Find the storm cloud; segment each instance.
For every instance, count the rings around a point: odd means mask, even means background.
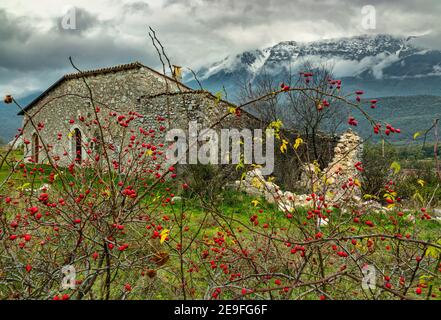
[[[417,1],[343,0],[306,0],[286,1],[264,0],[243,1],[229,0],[153,0],[149,1],[85,0],[41,0],[37,1],[15,0],[3,0],[0,5],[0,93],[10,93],[20,96],[43,90],[63,74],[73,71],[67,57],[72,56],[80,68],[87,69],[129,62],[137,60],[159,69],[159,60],[147,34],[149,25],[156,30],[170,57],[174,63],[196,69],[202,65],[248,49],[265,47],[286,40],[309,41],[368,33],[387,33],[406,36],[413,35],[421,36],[414,41],[425,47],[441,49],[441,25],[438,20],[441,13],[441,1],[435,0]],[[376,29],[366,31],[362,25],[362,7],[371,4],[376,11]],[[75,28],[65,29],[62,24],[73,11],[75,15]]]

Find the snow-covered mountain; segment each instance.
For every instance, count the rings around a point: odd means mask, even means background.
[[[197,70],[197,77],[208,90],[218,90],[224,86],[230,91],[234,91],[239,81],[253,81],[263,74],[268,75],[279,81],[286,80],[289,73],[294,74],[302,69],[307,62],[315,66],[326,66],[332,70],[336,78],[345,79],[346,89],[359,88],[365,88],[373,96],[381,96],[427,94],[441,95],[441,51],[424,49],[413,44],[414,37],[398,37],[380,34],[381,35],[364,35],[347,38],[331,39],[305,43],[293,41],[285,41],[268,48],[251,50],[235,55],[229,56],[222,60]],[[188,76],[187,81],[190,85],[194,85],[194,81]]]

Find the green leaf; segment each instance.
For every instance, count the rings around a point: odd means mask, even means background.
[[[424,203],[424,200],[420,193],[417,190],[414,195],[412,197],[413,199],[418,200],[421,202],[419,203]]]

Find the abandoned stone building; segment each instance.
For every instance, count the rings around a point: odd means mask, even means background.
[[[141,120],[141,126],[148,128],[154,127],[157,117],[164,117],[171,128],[186,128],[188,122],[192,120],[198,121],[201,125],[208,126],[220,119],[233,105],[226,101],[222,100],[206,91],[192,89],[173,78],[158,72],[138,62],[128,64],[65,75],[61,78],[23,109],[19,114],[23,116],[23,139],[26,143],[24,152],[25,160],[38,163],[43,163],[47,162],[48,153],[42,150],[44,144],[50,148],[49,156],[58,156],[60,165],[66,165],[75,159],[84,160],[87,156],[84,144],[89,144],[96,135],[96,126],[90,126],[84,121],[78,121],[82,117],[92,117],[96,106],[103,108],[105,112],[100,112],[100,117],[109,114],[109,112],[126,113],[135,111],[144,116]],[[219,125],[239,128],[243,126],[259,126],[258,120],[245,112],[241,117],[229,116]],[[117,145],[123,138],[116,135],[107,138]]]
[[[157,117],[167,118],[167,129],[179,128],[186,129],[190,121],[196,121],[205,128],[217,123],[216,128],[246,128],[251,129],[264,128],[268,125],[245,110],[238,116],[230,111],[235,105],[203,90],[194,90],[180,82],[178,77],[169,77],[138,62],[134,63],[64,75],[20,112],[23,117],[23,136],[25,161],[37,163],[47,163],[49,158],[56,158],[59,165],[64,166],[90,158],[88,151],[94,148],[94,138],[98,136],[97,128],[81,118],[94,119],[97,106],[101,108],[98,117],[104,124],[110,113],[121,114],[136,112],[144,116],[133,121],[133,127],[153,128],[157,123]],[[274,148],[275,158],[275,166],[274,175],[283,186],[291,187],[300,180],[302,171],[292,149],[282,155],[279,150],[278,140]],[[130,135],[130,130],[124,131],[117,123],[111,123],[116,129],[112,134],[106,133],[105,142],[113,144],[116,148],[116,155],[123,146],[123,142],[129,139],[123,135]],[[320,152],[327,158],[327,162],[331,161],[337,140],[333,139],[325,139]],[[290,141],[294,141],[297,132],[285,132]],[[164,134],[158,134],[157,139],[164,141]],[[304,152],[310,153],[307,147],[302,147]],[[305,159],[311,158],[305,155]]]

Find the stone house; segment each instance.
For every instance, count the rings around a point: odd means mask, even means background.
[[[42,150],[44,145],[48,147],[50,157],[56,156],[60,165],[67,165],[76,160],[84,160],[88,157],[85,146],[93,147],[93,138],[96,134],[96,128],[81,120],[82,117],[93,118],[95,106],[99,106],[105,111],[99,113],[99,117],[107,117],[109,112],[124,113],[135,111],[144,116],[137,124],[147,128],[152,127],[158,117],[165,117],[171,127],[186,128],[188,121],[195,120],[205,126],[214,123],[234,105],[217,97],[206,91],[192,89],[177,80],[156,71],[138,62],[134,63],[64,75],[22,110],[18,115],[23,115],[23,140],[25,144],[24,156],[27,162],[43,163],[47,162],[47,152]],[[260,121],[244,111],[240,118],[231,113],[220,126],[243,127],[261,127]],[[109,140],[117,146],[123,138],[116,132]],[[90,91],[92,93],[93,107],[91,101]]]
[[[101,122],[107,123],[110,113],[125,114],[135,111],[144,117],[133,122],[133,127],[153,128],[159,116],[167,119],[166,125],[167,129],[178,128],[187,129],[189,121],[196,121],[205,128],[217,122],[216,129],[225,128],[249,129],[264,128],[268,125],[244,110],[239,116],[227,112],[232,108],[237,108],[234,104],[223,100],[204,90],[195,90],[183,84],[175,78],[169,77],[138,62],[134,63],[64,75],[23,109],[19,114],[23,116],[24,161],[38,163],[48,163],[48,156],[57,159],[59,165],[64,166],[90,158],[88,151],[94,148],[94,139],[97,135],[96,126],[92,126],[81,118],[93,119],[95,107],[99,106],[101,110],[98,115]],[[299,179],[299,164],[295,162],[297,158],[291,151],[281,155],[278,150],[280,141],[276,141],[275,152],[275,174],[280,183],[295,182]],[[112,134],[105,138],[107,142],[115,145],[118,153],[122,146],[121,142],[129,139],[123,135],[130,134],[130,130],[123,131],[117,124],[112,123]],[[335,142],[331,141],[323,147],[333,150]],[[157,142],[164,142],[164,134],[157,134]],[[291,142],[298,134],[287,132]],[[220,122],[219,120],[224,114],[229,115]],[[44,144],[49,152],[42,149]]]

